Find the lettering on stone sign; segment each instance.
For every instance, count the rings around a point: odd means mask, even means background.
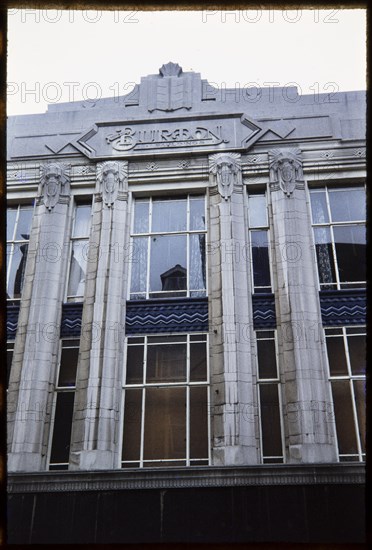
[[[224,138],[221,125],[218,125],[212,129],[204,127],[186,128],[179,127],[174,129],[165,128],[159,129],[135,129],[129,126],[117,130],[106,137],[106,142],[112,145],[112,148],[117,151],[127,151],[133,149],[165,148],[174,147],[192,147],[199,146],[216,145],[229,142],[229,140]]]

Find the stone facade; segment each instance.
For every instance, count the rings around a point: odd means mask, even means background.
[[[345,321],[344,326],[363,323],[364,291],[359,289],[357,319],[352,295],[345,289],[328,296],[319,291],[308,189],[326,186],[363,184],[365,173],[365,93],[357,92],[302,96],[291,102],[285,89],[276,88],[274,99],[262,89],[254,102],[245,90],[216,90],[196,73],[184,73],[179,65],[171,62],[162,66],[157,74],[144,77],[131,93],[121,98],[100,100],[88,111],[83,102],[51,105],[46,114],[10,117],[8,129],[8,186],[9,206],[35,202],[21,300],[9,300],[9,339],[15,343],[8,392],[9,485],[33,483],[35,473],[49,470],[61,337],[80,338],[68,465],[75,481],[80,472],[105,470],[122,475],[122,436],[124,421],[123,389],[127,336],[169,333],[208,333],[209,398],[208,404],[208,468],[253,468],[256,476],[265,461],[256,336],[257,331],[276,330],[277,381],[282,451],[281,462],[291,474],[291,483],[302,483],[297,467],[310,468],[323,465],[341,472],[325,339],[311,337],[327,327],[325,300],[333,300],[332,306]],[[206,196],[206,294],[159,300],[146,296],[147,303],[130,300],[133,219],[137,200],[146,197]],[[259,192],[267,197],[271,290],[257,294],[252,269],[254,260],[249,238],[249,195]],[[83,201],[92,203],[84,292],[80,300],[73,300],[66,294],[75,207]],[[49,473],[43,482],[58,484],[63,473]],[[193,478],[193,464],[187,461],[189,483]],[[270,483],[270,466],[265,465],[265,483]],[[142,470],[133,468],[129,473],[136,480]],[[355,466],[360,474],[362,466],[349,464],[348,476]],[[83,477],[86,488],[93,478]],[[82,302],[73,311],[71,302]],[[215,484],[212,474],[207,484]]]

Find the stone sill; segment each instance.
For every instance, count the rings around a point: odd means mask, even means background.
[[[22,472],[8,474],[8,493],[30,493],[117,490],[160,489],[208,487],[259,486],[294,485],[355,484],[365,484],[365,465],[360,463],[355,464],[345,463],[333,464],[291,465],[228,466],[222,467],[199,466],[171,469],[167,468],[119,469],[121,470],[79,472],[75,471],[26,473]]]

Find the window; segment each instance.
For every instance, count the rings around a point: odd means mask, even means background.
[[[20,299],[24,282],[25,271],[29,242],[33,210],[33,206],[24,206],[20,205],[8,209],[7,214],[7,299]]]
[[[81,301],[84,295],[89,243],[89,238],[91,219],[91,205],[76,205],[71,244],[71,255],[69,279],[68,283],[67,298],[70,301]]]
[[[282,410],[280,393],[279,388],[279,380],[276,356],[277,356],[276,349],[275,332],[271,330],[256,331],[258,375],[259,409],[260,415],[261,443],[262,459],[263,463],[283,463],[284,459],[283,452],[283,440],[281,410]]]
[[[133,249],[131,273],[130,299],[135,300],[142,299],[168,297],[201,297],[206,296],[206,224],[205,201],[204,196],[190,196],[189,197],[136,199],[134,205],[134,215],[132,233],[132,245]]]
[[[186,335],[130,337],[127,342],[126,373],[124,388],[124,417],[122,455],[122,467],[141,467],[209,465],[208,379],[207,334],[195,334]]]
[[[365,459],[365,445],[366,415],[365,411],[366,395],[366,336],[365,327],[342,327],[338,328],[325,328],[330,382],[332,391],[337,437],[339,457],[340,461],[361,461]]]
[[[252,266],[252,274],[254,293],[271,293],[270,259],[269,258],[269,242],[268,238],[269,232],[267,210],[266,194],[263,192],[261,193],[249,194],[248,204],[249,224],[249,233],[251,250]]]
[[[77,369],[79,348],[79,340],[65,339],[61,341],[61,348],[57,384],[55,394],[54,409],[53,428],[50,451],[49,466],[50,470],[68,470],[71,433]]]
[[[7,387],[8,389],[11,368],[13,357],[14,350],[14,346],[15,342],[13,341],[8,341],[7,344]]]
[[[311,208],[320,289],[342,289],[364,287],[366,280],[366,270],[365,197],[365,186],[346,187],[326,187],[310,190]]]

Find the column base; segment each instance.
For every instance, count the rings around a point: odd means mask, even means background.
[[[226,446],[219,448],[212,448],[212,462],[213,466],[228,466],[255,465],[259,464],[258,459],[258,455],[256,447],[249,447],[241,445],[236,445],[232,446]]]
[[[45,470],[45,457],[38,453],[31,453],[24,452],[20,453],[9,453],[7,460],[7,468],[8,472],[37,472]]]
[[[334,445],[320,444],[312,444],[307,444],[289,445],[289,454],[287,462],[289,464],[323,463],[333,463],[338,462],[337,454]]]
[[[95,450],[88,450],[90,451],[73,452],[71,455],[69,470],[107,470],[118,469],[115,465],[115,459],[116,455],[113,451]]]

